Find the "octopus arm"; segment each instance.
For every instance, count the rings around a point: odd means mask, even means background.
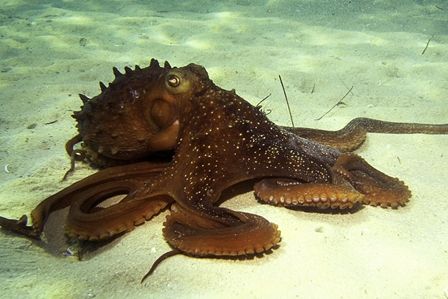
[[[220,257],[243,256],[266,252],[270,250],[280,242],[280,232],[275,224],[271,223],[262,217],[252,214],[240,212],[236,212],[228,209],[219,208],[221,213],[227,213],[228,217],[232,218],[232,224],[223,225],[222,222],[212,220],[209,216],[205,217],[197,213],[192,213],[179,205],[172,206],[172,213],[168,216],[164,225],[163,233],[165,238],[172,247],[188,255],[200,257],[205,257],[209,256]]]
[[[164,196],[158,196],[148,195],[143,192],[146,181],[156,176],[162,172],[166,165],[162,163],[151,163],[144,162],[130,165],[113,167],[100,171],[66,188],[42,201],[31,213],[32,227],[27,225],[26,217],[22,216],[18,221],[5,218],[0,218],[0,224],[3,228],[31,238],[39,239],[45,225],[51,213],[70,206],[66,227],[66,232],[70,235],[82,239],[96,240],[103,239],[122,232],[131,230],[134,226],[142,223],[156,214],[171,202],[171,198]],[[125,195],[117,203],[101,208],[102,203],[117,195]]]
[[[298,127],[299,128],[283,127],[285,129],[304,138],[312,140],[338,149],[344,152],[351,152],[357,149],[364,143],[367,133],[407,134],[448,134],[448,124],[431,124],[411,123],[391,122],[367,118],[355,118],[349,122],[346,126],[339,130],[331,131]]]
[[[331,169],[333,174],[333,181],[330,183],[305,183],[294,180],[278,178],[271,178],[265,179],[256,184],[254,188],[255,194],[260,201],[273,205],[291,207],[312,207],[325,209],[329,208],[336,209],[344,209],[351,208],[355,205],[361,203],[376,206],[397,208],[399,206],[404,206],[412,194],[403,182],[396,178],[391,177],[381,172],[370,165],[362,158],[353,154],[342,154],[337,160]]]

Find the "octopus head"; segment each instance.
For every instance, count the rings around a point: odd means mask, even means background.
[[[148,67],[142,68],[136,66],[135,70],[126,67],[124,75],[114,68],[115,78],[107,87],[101,83],[101,93],[91,99],[81,95],[84,104],[79,112],[75,112],[74,117],[77,121],[79,132],[85,147],[89,152],[96,154],[107,159],[127,161],[144,159],[155,152],[171,150],[176,146],[179,130],[179,117],[185,102],[204,90],[209,81],[207,73],[202,66],[192,64],[179,68],[172,68],[167,61],[162,68],[157,61],[153,59]]]

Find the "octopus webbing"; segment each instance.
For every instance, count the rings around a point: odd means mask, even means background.
[[[124,75],[114,69],[117,78],[107,87],[101,83],[101,94],[91,99],[81,95],[84,105],[74,116],[78,123],[79,134],[67,143],[66,147],[71,156],[105,168],[77,182],[42,201],[31,213],[32,225],[28,225],[26,216],[16,220],[0,217],[1,228],[30,237],[39,239],[48,218],[53,211],[69,207],[65,230],[68,236],[84,240],[103,240],[128,231],[150,219],[164,209],[171,208],[164,224],[163,236],[175,252],[195,257],[234,257],[265,253],[278,246],[281,236],[278,227],[261,216],[220,207],[221,194],[228,188],[245,181],[256,182],[253,190],[259,202],[283,207],[329,209],[348,209],[361,205],[367,205],[396,208],[405,205],[412,193],[403,182],[372,167],[362,158],[352,152],[364,142],[367,132],[444,134],[448,134],[448,124],[395,123],[359,117],[339,131],[281,127],[270,121],[260,107],[251,105],[232,91],[224,90],[213,83],[204,67],[194,64],[176,68],[166,63],[162,68],[156,60],[152,60],[150,66],[143,68],[127,69]],[[105,207],[100,204],[117,195],[125,195],[118,203]],[[159,158],[158,152],[170,151],[169,159]],[[83,149],[74,150],[73,145],[82,140]]]

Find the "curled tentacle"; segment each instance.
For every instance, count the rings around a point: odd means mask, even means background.
[[[203,217],[185,211],[177,205],[172,207],[172,213],[168,216],[164,225],[163,233],[165,238],[172,247],[177,249],[188,255],[201,257],[208,256],[241,256],[265,252],[270,250],[280,242],[280,232],[275,224],[269,222],[262,217],[248,213],[236,212],[224,209],[228,213],[237,218],[239,223],[232,225],[223,225],[207,217]]]
[[[157,175],[167,166],[163,163],[155,163],[144,162],[135,164],[108,168],[98,172],[66,188],[42,201],[31,213],[32,226],[27,225],[26,217],[22,217],[19,221],[0,217],[0,224],[3,228],[28,237],[38,239],[50,214],[54,211],[70,206],[67,229],[69,233],[84,239],[97,239],[104,238],[123,231],[132,229],[128,223],[135,225],[142,223],[144,219],[148,219],[169,204],[170,200],[166,197],[144,195],[140,195],[139,192],[148,180]],[[117,194],[129,194],[118,203],[106,208],[99,208],[98,204]]]
[[[389,207],[396,208],[399,206],[404,206],[411,196],[411,192],[403,182],[396,178],[391,177],[381,172],[370,165],[363,159],[357,155],[349,154],[344,154],[339,158],[334,166],[334,169],[341,169],[347,176],[354,188],[363,194],[364,194],[363,203],[375,206],[380,206],[384,208]]]
[[[152,196],[149,194],[139,194],[143,183],[133,180],[127,180],[119,182],[110,182],[76,194],[68,215],[66,230],[66,234],[80,239],[97,240],[108,238],[115,235],[133,230],[135,226],[142,224],[157,214],[171,202],[171,198],[167,196]],[[98,205],[116,195],[127,195],[117,203],[107,207],[98,207]]]

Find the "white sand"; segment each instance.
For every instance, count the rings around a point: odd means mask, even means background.
[[[16,218],[28,212],[45,197],[91,173],[85,166],[65,183],[59,182],[69,163],[62,146],[76,131],[70,114],[82,104],[76,95],[81,92],[91,96],[98,94],[98,81],[112,80],[111,66],[146,65],[152,56],[179,66],[194,62],[205,66],[216,84],[227,89],[235,88],[240,95],[255,104],[267,94],[273,93],[265,107],[272,110],[270,118],[280,124],[289,125],[289,120],[277,76],[282,74],[292,105],[295,124],[336,130],[355,117],[362,116],[388,120],[439,123],[448,123],[448,4],[444,1],[223,1],[228,4],[215,4],[211,1],[120,1],[38,1],[47,4],[31,5],[24,1],[3,0],[0,12],[0,185],[0,215]],[[281,247],[270,255],[245,261],[202,259],[177,256],[165,261],[147,282],[140,284],[140,279],[154,260],[169,248],[162,237],[163,214],[135,230],[88,260],[79,263],[74,257],[57,258],[27,240],[0,232],[0,297],[5,298],[190,298],[341,298],[448,298],[448,239],[447,160],[448,136],[371,135],[359,153],[380,170],[404,180],[412,189],[413,197],[406,207],[395,210],[367,207],[354,214],[338,215],[307,213],[257,204],[251,192],[226,202],[227,207],[259,214],[280,226],[283,239]],[[320,121],[314,120],[340,99],[353,84],[353,94],[345,99],[346,106],[338,107]],[[425,54],[420,55],[431,34],[435,34]],[[86,39],[85,47],[80,45],[80,38]],[[401,2],[400,7],[389,2]]]

